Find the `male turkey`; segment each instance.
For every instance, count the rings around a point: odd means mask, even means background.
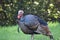
[[[27,34],[31,34],[31,40],[33,40],[34,34],[43,34],[50,37],[50,40],[53,40],[53,37],[48,27],[48,26],[47,22],[46,22],[37,16],[30,14],[23,16],[24,11],[23,10],[19,10],[18,13],[18,17],[17,15],[18,20],[18,24],[21,29],[23,32],[23,33]]]

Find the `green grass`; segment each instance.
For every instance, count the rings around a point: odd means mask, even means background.
[[[0,27],[0,40],[30,40],[30,35],[28,35],[24,34],[20,29],[20,33],[17,32],[17,25],[15,26],[9,27],[11,26],[7,27]],[[60,40],[60,24],[58,23],[51,23],[50,21],[49,25],[48,25],[53,35],[55,40]],[[34,36],[34,40],[50,40],[49,37],[45,36],[40,34],[41,35],[36,35]]]

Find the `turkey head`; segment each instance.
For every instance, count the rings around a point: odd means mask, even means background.
[[[23,15],[24,11],[23,10],[19,10],[18,13],[17,18],[20,19]]]

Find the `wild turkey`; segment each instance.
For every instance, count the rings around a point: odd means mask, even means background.
[[[46,23],[43,19],[42,19],[37,16],[30,14],[23,16],[24,11],[23,10],[19,10],[18,13],[18,17],[17,15],[18,20],[18,24],[21,29],[23,32],[23,33],[27,34],[31,34],[31,40],[35,39],[34,38],[34,34],[42,34],[50,37],[50,40],[54,40],[52,35],[48,27],[47,21]]]

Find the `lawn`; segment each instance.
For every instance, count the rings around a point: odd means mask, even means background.
[[[20,29],[20,33],[17,32],[17,29],[18,25],[14,26],[10,26],[6,27],[4,26],[5,27],[0,27],[0,40],[30,40],[30,35],[28,35],[24,34]],[[50,29],[50,31],[51,31],[53,35],[55,40],[60,40],[60,23],[55,22],[57,23],[51,23],[51,21],[48,25]],[[49,37],[45,36],[41,34],[37,35],[35,35],[34,38],[34,40],[50,40]]]

